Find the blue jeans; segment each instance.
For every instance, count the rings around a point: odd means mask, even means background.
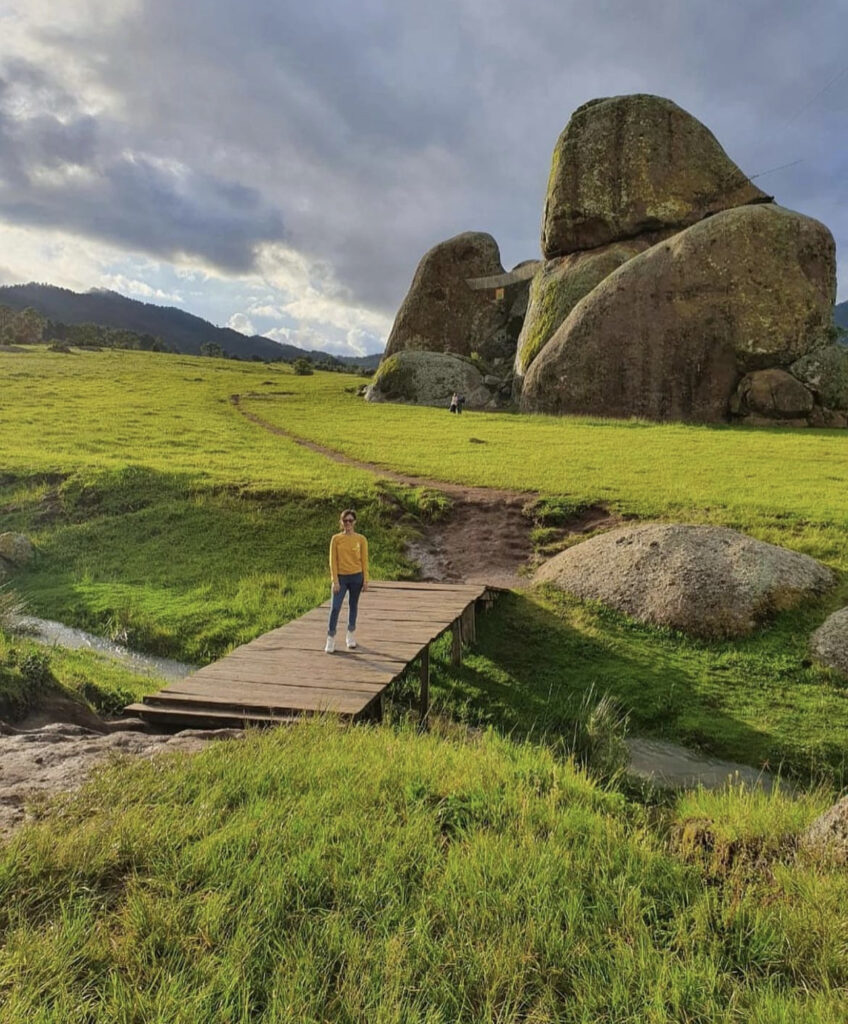
[[[328,636],[335,636],[338,620],[345,594],[349,594],[348,631],[353,632],[356,626],[358,603],[364,580],[363,572],[350,574],[339,574],[338,578],[340,587],[338,593],[333,593],[328,626]]]

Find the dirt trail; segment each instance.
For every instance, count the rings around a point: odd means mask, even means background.
[[[451,512],[444,519],[425,528],[420,537],[408,545],[408,556],[421,566],[421,579],[426,581],[484,583],[511,589],[525,587],[528,582],[528,572],[534,566],[534,552],[531,536],[533,522],[523,509],[537,498],[536,492],[503,490],[457,484],[397,472],[377,464],[359,460],[298,436],[285,429],[270,423],[241,405],[241,399],[255,396],[231,395],[230,402],[246,419],[263,429],[341,464],[364,470],[391,481],[440,491],[452,500]],[[618,520],[601,507],[586,510],[562,527],[562,535],[581,534],[600,528],[612,528]]]

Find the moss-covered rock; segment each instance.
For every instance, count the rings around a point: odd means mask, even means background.
[[[795,377],[817,393],[822,406],[832,410],[848,410],[848,349],[840,345],[829,345],[809,353],[791,365],[790,370]]]
[[[402,351],[446,352],[469,357],[472,352],[487,353],[489,349],[502,354],[508,346],[508,324],[510,310],[496,300],[494,290],[473,290],[466,282],[471,279],[505,274],[497,244],[491,235],[478,232],[466,232],[440,243],[425,254],[418,265],[410,289],[399,310],[387,342],[386,355],[391,356]],[[509,348],[510,359],[514,349]]]
[[[638,253],[650,247],[652,243],[650,237],[615,243],[589,252],[579,252],[545,262],[532,280],[527,311],[517,345],[515,357],[515,377],[520,380],[536,357],[577,303],[614,270]]]
[[[603,280],[573,310],[528,369],[521,395],[522,410],[715,422],[724,420],[741,374],[755,369],[787,366],[820,346],[830,330],[835,289],[835,245],[829,231],[821,223],[771,204],[745,206],[714,215],[635,256]]]
[[[464,395],[466,408],[484,408],[492,402],[493,395],[484,384],[480,371],[468,360],[451,354],[420,351],[400,351],[382,361],[366,394],[368,401],[384,401],[447,407],[453,392]]]
[[[577,109],[559,138],[553,154],[543,223],[542,250],[548,259],[667,227],[684,228],[715,212],[768,198],[732,162],[708,128],[668,99],[644,94],[595,99]]]
[[[747,374],[740,383],[735,396],[731,403],[731,411],[740,415],[751,413],[776,420],[804,418],[811,413],[814,403],[812,392],[794,376],[786,371],[778,368],[772,368]]]

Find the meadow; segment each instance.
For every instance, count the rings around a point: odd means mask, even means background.
[[[339,464],[252,424],[235,409],[230,396],[269,423],[381,466],[427,477],[526,490],[543,546],[555,521],[578,508],[602,503],[621,515],[720,523],[815,556],[840,571],[842,583],[823,600],[781,616],[767,628],[734,643],[707,643],[632,623],[604,609],[575,602],[548,590],[504,598],[481,626],[479,644],[460,671],[436,658],[433,695],[452,717],[529,734],[566,731],[588,686],[614,697],[629,715],[632,730],[687,743],[719,756],[841,782],[848,748],[848,703],[844,681],[809,661],[806,638],[848,594],[848,436],[835,431],[763,431],[481,413],[452,417],[442,410],[368,404],[356,395],[359,378],[332,374],[297,377],[288,367],[109,350],[66,355],[35,350],[3,355],[4,386],[0,433],[7,438],[0,470],[0,505],[5,529],[22,529],[35,537],[40,557],[15,583],[33,612],[123,640],[137,649],[201,664],[314,606],[326,597],[326,546],[340,507],[355,505],[374,552],[374,575],[391,578],[415,573],[403,554],[404,539],[443,509],[432,490],[395,485],[362,469]],[[78,669],[63,669],[64,655],[55,655],[57,673],[77,687]],[[124,679],[119,692],[137,695],[151,682]],[[100,709],[118,703],[104,683]]]
[[[36,349],[0,355],[0,529],[24,530],[37,544],[37,558],[13,582],[31,612],[125,640],[137,649],[201,663],[315,605],[327,595],[326,546],[340,507],[355,504],[372,549],[375,577],[413,576],[403,541],[445,508],[431,487],[405,487],[329,460],[246,420],[230,399],[292,434],[408,474],[527,491],[540,546],[556,520],[586,505],[604,504],[620,515],[722,523],[818,557],[841,574],[835,592],[733,643],[707,643],[647,627],[545,589],[504,596],[480,622],[477,643],[459,668],[450,667],[446,643],[437,644],[433,657],[434,726],[426,736],[404,724],[414,681],[400,685],[386,726],[345,728],[324,720],[215,745],[199,755],[106,765],[81,792],[56,802],[0,848],[0,1022],[22,1022],[487,1022],[841,1022],[848,1016],[848,892],[844,870],[798,851],[798,836],[843,786],[848,734],[848,681],[809,662],[807,636],[848,594],[848,435],[823,431],[759,431],[489,414],[368,405],[354,394],[360,380],[343,375],[294,376],[287,367],[133,352],[52,353]],[[585,693],[613,698],[636,732],[678,740],[748,763],[783,766],[796,791],[692,793],[648,803],[569,757]],[[156,686],[87,652],[47,652],[0,629],[0,716],[21,713],[50,687],[63,686],[104,712]]]

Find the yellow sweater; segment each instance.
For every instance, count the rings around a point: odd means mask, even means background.
[[[330,567],[333,583],[337,583],[339,574],[351,574],[362,572],[364,581],[368,581],[368,547],[366,538],[358,533],[338,533],[331,538],[329,558]]]

